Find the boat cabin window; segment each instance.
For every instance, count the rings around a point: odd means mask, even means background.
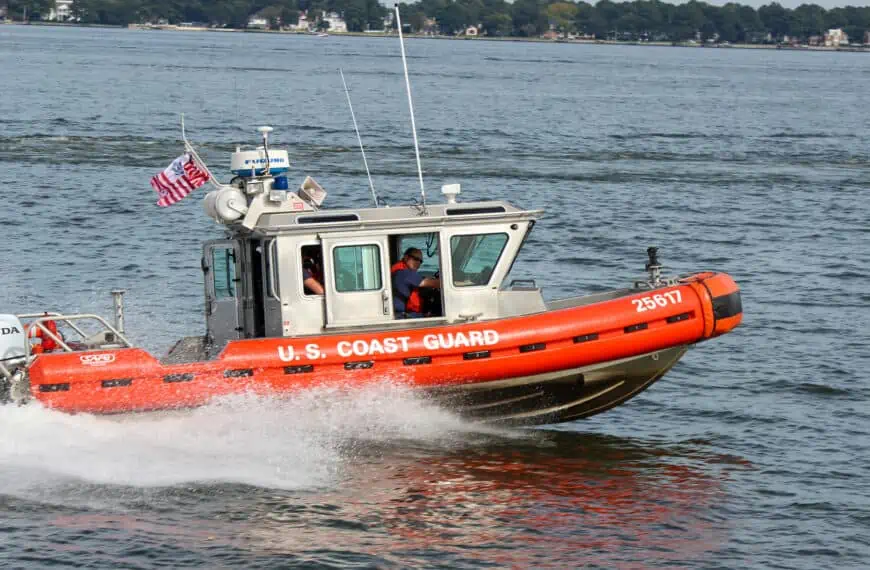
[[[235,254],[233,249],[215,248],[213,252],[212,266],[213,270],[214,287],[216,299],[236,297]]]
[[[489,207],[472,207],[450,208],[445,209],[448,216],[459,215],[474,215],[481,214],[502,213],[506,211],[503,206],[493,206]]]
[[[336,289],[339,293],[377,290],[382,288],[380,249],[377,244],[368,244],[364,245],[342,246],[333,249],[333,262]]]
[[[301,262],[302,270],[300,274],[302,277],[302,288],[305,295],[312,296],[316,296],[323,295],[323,286],[324,280],[322,250],[321,245],[306,245],[301,248]]]
[[[508,240],[508,235],[504,233],[461,235],[451,237],[451,254],[453,274],[453,284],[458,287],[477,286],[487,285],[490,279]]]

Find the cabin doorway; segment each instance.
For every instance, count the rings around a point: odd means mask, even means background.
[[[207,337],[212,344],[221,345],[228,341],[241,338],[242,329],[240,325],[242,321],[240,297],[242,293],[240,289],[240,247],[237,241],[222,240],[207,242],[204,247],[202,262],[205,288],[205,304]]]
[[[412,249],[419,250],[422,261],[417,271],[422,277],[440,278],[441,272],[441,259],[439,243],[439,234],[435,232],[425,233],[403,234],[391,237],[391,267],[403,259],[405,253]],[[420,287],[419,292],[423,306],[423,314],[428,317],[439,317],[444,315],[443,304],[444,295],[441,288]],[[393,296],[397,294],[393,283]],[[397,314],[396,319],[402,316]]]

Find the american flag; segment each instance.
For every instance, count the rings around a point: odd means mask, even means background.
[[[162,173],[152,177],[150,183],[160,197],[156,204],[161,207],[166,207],[179,201],[209,180],[209,176],[207,172],[199,168],[191,155],[187,153],[175,159]]]

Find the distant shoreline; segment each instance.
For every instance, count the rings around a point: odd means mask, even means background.
[[[835,47],[802,45],[798,46],[770,44],[720,44],[689,41],[676,42],[636,41],[624,41],[589,39],[554,39],[526,37],[498,37],[480,36],[476,37],[423,34],[404,34],[405,38],[472,41],[517,42],[563,44],[633,46],[652,47],[672,47],[718,49],[757,49],[793,51],[842,52],[870,52],[870,46],[843,46]],[[208,32],[297,35],[317,35],[317,32],[253,29],[215,28],[169,25],[131,24],[127,26],[53,22],[36,22],[0,21],[1,24],[55,27],[86,28],[107,28],[152,31]],[[329,32],[327,29],[326,34],[337,37],[354,37],[395,38],[398,34],[383,32]]]

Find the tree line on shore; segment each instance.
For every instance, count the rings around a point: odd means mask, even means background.
[[[815,4],[805,4],[790,10],[775,2],[758,8],[734,3],[716,6],[694,0],[677,5],[654,0],[638,0],[623,3],[601,0],[595,4],[557,0],[516,0],[510,3],[505,0],[420,0],[415,3],[400,5],[405,32],[452,35],[463,32],[470,26],[479,27],[480,34],[495,37],[537,37],[549,31],[622,41],[664,41],[677,42],[696,39],[736,43],[762,43],[790,38],[804,42],[833,28],[842,28],[853,41],[861,42],[870,25],[870,7],[846,7],[827,9]],[[302,11],[315,16],[314,23],[318,26],[317,16],[323,12],[335,12],[343,17],[350,31],[381,30],[389,10],[375,0],[73,0],[70,19],[75,22],[114,25],[165,21],[169,23],[195,22],[218,27],[245,28],[252,17],[266,18],[272,28],[294,24]],[[19,18],[26,12],[30,19],[49,18],[56,0],[7,0],[7,17]]]

